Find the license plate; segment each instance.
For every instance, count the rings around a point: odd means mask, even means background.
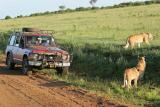
[[[51,67],[55,67],[55,64],[53,63],[49,63],[50,68]]]
[[[70,66],[70,63],[63,63],[63,66]]]
[[[66,66],[70,66],[70,63],[55,63],[55,65],[61,67]]]

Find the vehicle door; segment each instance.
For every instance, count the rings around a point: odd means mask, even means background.
[[[20,35],[18,36],[17,36],[15,44],[16,50],[16,57],[19,62],[22,62],[23,60],[23,55],[25,54],[26,48],[25,50],[24,46],[25,48],[24,37]]]
[[[13,43],[14,48],[13,52],[14,60],[18,61],[22,61],[21,60],[19,56],[20,49],[19,48],[20,38],[21,36],[20,35],[16,35],[15,38],[14,45]]]
[[[19,46],[17,54],[19,60],[22,61],[23,61],[23,56],[25,53],[26,49],[25,48],[24,37],[22,35],[19,39]]]

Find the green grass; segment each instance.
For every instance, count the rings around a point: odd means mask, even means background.
[[[73,57],[74,56],[71,68],[71,74],[65,78],[57,76],[53,74],[55,78],[64,80],[76,86],[85,88],[91,91],[103,96],[107,96],[111,99],[115,101],[123,103],[128,103],[137,106],[156,106],[160,105],[160,84],[160,43],[160,5],[154,4],[155,5],[141,6],[131,7],[111,9],[97,10],[93,10],[81,12],[75,12],[71,13],[41,16],[6,20],[0,20],[0,29],[3,33],[14,28],[29,27],[38,27],[36,28],[55,30],[55,38],[59,44],[71,53],[73,53]],[[142,55],[146,55],[147,66],[144,78],[140,86],[136,89],[127,90],[122,88],[121,87],[123,80],[123,73],[125,68],[135,66],[137,62],[137,57]],[[140,32],[150,32],[154,35],[154,39],[149,46],[144,45],[140,48],[124,50],[122,47],[125,43],[127,37],[131,34],[139,33]],[[4,42],[1,42],[3,46],[4,50]]]

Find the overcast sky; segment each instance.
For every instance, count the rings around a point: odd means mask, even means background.
[[[90,6],[89,1],[91,0],[0,0],[0,17],[1,19],[5,17],[7,15],[14,17],[18,15],[29,15],[29,14],[38,12],[53,11],[58,10],[60,5],[65,5],[66,8],[70,8],[83,7],[81,6],[86,7]],[[134,1],[146,1],[144,0],[98,0],[96,4],[96,6],[108,6],[121,3],[123,2]]]

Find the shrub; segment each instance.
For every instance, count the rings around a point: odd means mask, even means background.
[[[10,16],[6,16],[5,19],[7,20],[8,19],[12,19],[12,17]]]
[[[10,31],[7,32],[1,33],[0,34],[0,41],[1,45],[0,46],[0,50],[4,51],[6,47],[9,37],[9,35]]]
[[[20,15],[15,18],[22,18],[23,16],[24,15]]]
[[[64,7],[66,6],[63,5],[59,6],[60,11],[61,10],[64,10],[66,8]]]

